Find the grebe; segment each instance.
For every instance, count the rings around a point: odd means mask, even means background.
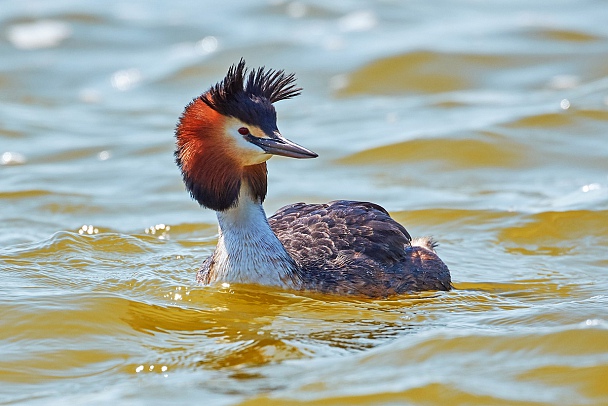
[[[177,124],[175,157],[187,189],[200,205],[216,211],[219,224],[219,236],[215,251],[203,264],[197,275],[198,283],[234,282],[270,285],[291,289],[373,297],[386,297],[401,293],[428,290],[451,290],[450,272],[435,252],[436,243],[430,238],[412,238],[403,226],[392,219],[384,208],[373,203],[341,200],[323,204],[296,203],[282,208],[270,218],[266,217],[262,204],[267,192],[267,160],[274,155],[296,158],[316,158],[317,154],[284,138],[276,126],[276,111],[272,103],[299,95],[302,89],[296,87],[294,74],[259,68],[248,73],[242,58],[239,63],[230,67],[225,78],[187,105]]]

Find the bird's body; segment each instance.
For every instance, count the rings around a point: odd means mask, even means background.
[[[177,148],[176,159],[190,193],[201,205],[215,210],[218,216],[219,236],[216,250],[204,263],[196,278],[200,283],[230,282],[256,283],[292,289],[378,297],[423,290],[449,290],[451,286],[449,270],[434,251],[435,243],[429,238],[412,239],[404,227],[392,219],[386,210],[374,203],[339,200],[325,204],[298,203],[284,207],[268,219],[262,206],[267,186],[266,162],[273,154],[299,158],[314,158],[316,154],[283,138],[276,127],[276,114],[271,103],[300,94],[293,84],[293,75],[285,76],[282,71],[266,71],[262,68],[251,73],[245,83],[245,67],[242,61],[230,69],[226,78],[187,106],[176,128]]]

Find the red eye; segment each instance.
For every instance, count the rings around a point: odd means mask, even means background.
[[[245,127],[242,127],[238,129],[238,131],[241,135],[245,135],[249,134],[249,129]]]

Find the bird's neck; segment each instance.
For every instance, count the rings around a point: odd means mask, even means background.
[[[217,216],[219,224],[219,235],[217,247],[212,257],[212,262],[209,271],[209,282],[225,282],[254,283],[295,288],[295,277],[297,266],[270,227],[260,199],[255,196],[248,182],[243,182],[241,186],[238,204],[224,211],[218,211]]]

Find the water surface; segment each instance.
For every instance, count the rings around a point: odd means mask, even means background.
[[[608,7],[601,1],[557,2],[320,2],[118,2],[84,3],[66,0],[5,2],[0,18],[0,403],[33,405],[197,403],[227,405],[345,404],[596,405],[608,404],[608,206]],[[276,104],[282,134],[320,154],[316,160],[271,159],[266,212],[297,201],[322,202],[337,199],[371,200],[386,207],[414,235],[432,235],[440,242],[439,253],[451,269],[456,290],[442,293],[428,292],[382,300],[328,296],[241,285],[206,287],[195,285],[194,272],[214,247],[217,235],[215,215],[190,201],[173,160],[173,127],[185,104],[222,78],[228,66],[244,56],[249,64],[296,71],[303,96]]]

